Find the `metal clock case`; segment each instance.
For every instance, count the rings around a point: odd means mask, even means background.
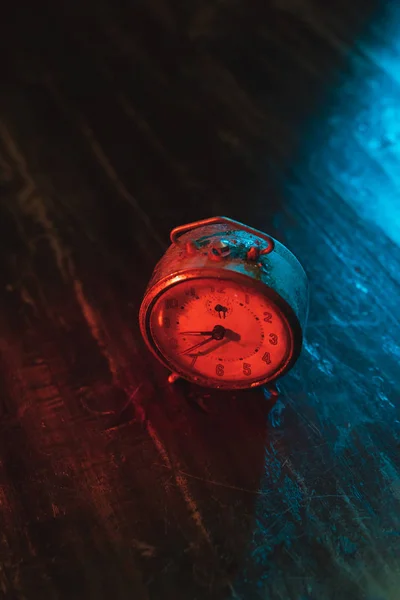
[[[284,245],[262,232],[226,217],[215,217],[177,227],[171,233],[171,245],[156,266],[143,298],[139,318],[142,335],[151,352],[172,372],[170,382],[180,377],[206,387],[225,389],[244,389],[274,382],[292,367],[300,354],[308,309],[308,286],[306,274],[298,260]]]

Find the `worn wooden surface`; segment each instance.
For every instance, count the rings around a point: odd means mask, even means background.
[[[394,3],[282,0],[270,3],[158,0],[136,3],[103,1],[52,3],[15,3],[1,18],[0,213],[0,597],[5,599],[270,600],[398,600],[400,585],[400,387],[399,216],[398,185],[400,89],[396,72],[400,19]],[[236,394],[209,392],[183,383],[168,387],[164,369],[148,354],[139,335],[137,314],[144,287],[174,225],[222,213],[263,229],[287,244],[299,257],[309,274],[311,286],[310,324],[303,354],[295,369],[281,382],[282,397],[272,411],[261,390]]]

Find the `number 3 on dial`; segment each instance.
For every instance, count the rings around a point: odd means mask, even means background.
[[[272,333],[270,334],[269,335],[269,341],[271,345],[277,345],[278,341],[278,336],[276,334]]]

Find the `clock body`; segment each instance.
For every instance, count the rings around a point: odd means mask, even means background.
[[[141,332],[150,351],[172,372],[178,376],[206,387],[222,389],[245,389],[273,382],[289,370],[295,363],[301,351],[308,310],[308,284],[306,275],[299,261],[283,244],[259,231],[225,217],[213,218],[179,227],[171,232],[171,245],[156,266],[144,296],[139,315]]]

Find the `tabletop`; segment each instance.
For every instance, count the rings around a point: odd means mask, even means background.
[[[400,211],[399,192],[400,118],[399,55],[400,9],[394,3],[299,0],[201,2],[172,0],[59,2],[13,2],[1,19],[0,183],[0,597],[5,599],[270,600],[397,600],[400,587],[400,366]],[[139,332],[138,315],[141,300],[154,266],[168,246],[170,230],[179,224],[223,214],[265,231],[289,247],[303,264],[310,282],[310,314],[302,354],[294,369],[280,381],[280,396],[273,406],[263,389],[220,393],[183,382],[168,384],[168,372],[149,354]]]

